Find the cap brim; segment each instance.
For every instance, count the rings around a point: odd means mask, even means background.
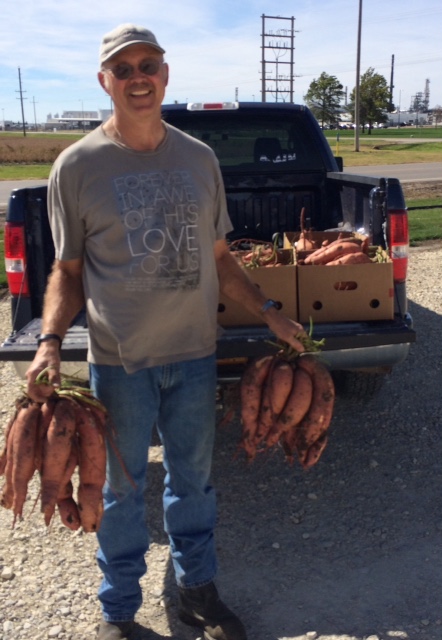
[[[105,62],[124,49],[137,44],[142,44],[146,46],[146,47],[150,47],[163,54],[165,53],[165,50],[158,45],[154,43],[143,40],[132,40],[134,41],[127,42],[116,47],[112,49],[112,51],[105,55],[102,55],[100,59],[101,62]]]

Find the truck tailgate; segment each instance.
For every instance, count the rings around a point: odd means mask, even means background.
[[[367,357],[364,361],[364,366],[382,366],[383,359],[391,364],[402,361],[406,357],[410,344],[416,341],[415,331],[402,319],[391,321],[333,323],[316,324],[313,335],[315,340],[324,339],[324,357],[332,368],[351,367],[351,360],[361,363],[361,350],[367,351]],[[220,328],[217,345],[217,357],[221,360],[253,357],[270,352],[275,348],[270,343],[275,337],[266,326],[242,326],[225,329]],[[9,336],[0,347],[0,361],[29,361],[33,359],[37,346],[37,339],[40,332],[41,319],[34,319],[21,330]],[[62,349],[62,360],[66,362],[85,361],[87,352],[87,326],[85,316],[80,313],[64,338]],[[355,350],[360,350],[356,359]]]

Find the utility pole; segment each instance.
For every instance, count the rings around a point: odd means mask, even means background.
[[[392,112],[394,107],[393,103],[393,99],[394,79],[394,59],[395,57],[393,53],[392,58],[391,67],[390,88],[389,111]]]
[[[295,32],[294,27],[294,17],[267,16],[262,14],[262,44],[261,69],[262,79],[261,98],[262,102],[266,102],[267,93],[271,93],[275,95],[277,103],[281,94],[288,94],[289,98],[289,102],[293,103],[294,99],[294,36]],[[290,21],[290,28],[285,28],[266,31],[266,20]],[[266,65],[273,65],[275,68],[275,75],[267,77]],[[275,60],[266,60],[266,51],[269,49],[274,51]],[[288,65],[289,69],[289,73],[280,73],[279,65]],[[289,52],[289,60],[282,60],[280,59]],[[273,88],[267,90],[267,83],[274,83]]]
[[[357,50],[356,73],[355,102],[355,130],[354,151],[359,152],[359,132],[360,122],[360,66],[361,44],[361,36],[362,14],[362,0],[359,0],[358,32],[357,41]]]
[[[19,84],[19,88],[20,98],[18,98],[21,102],[22,122],[23,130],[23,135],[26,136],[26,129],[24,113],[24,109],[23,100],[27,98],[23,98],[23,94],[21,80],[21,76],[20,67],[18,68]]]
[[[83,100],[80,100],[82,109],[82,130],[84,134],[85,132],[85,123],[84,116],[85,118],[84,109],[84,105]]]
[[[33,105],[34,115],[35,131],[37,131],[37,124],[36,111],[35,107],[36,103],[35,101],[35,97],[33,97]]]

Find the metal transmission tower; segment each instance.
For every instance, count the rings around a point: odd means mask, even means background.
[[[261,65],[262,81],[262,102],[266,102],[268,93],[274,94],[276,103],[281,97],[284,102],[284,97],[288,95],[289,102],[293,103],[294,89],[294,17],[288,18],[283,17],[267,16],[262,14],[262,61]],[[290,28],[266,29],[266,21],[290,21]],[[266,60],[266,54],[267,50],[273,50],[275,60]],[[288,65],[287,74],[285,71],[281,73],[280,65]],[[270,76],[267,76],[267,67],[271,66]],[[283,60],[281,59],[288,54],[289,59]],[[267,88],[269,83],[271,83],[271,88]]]

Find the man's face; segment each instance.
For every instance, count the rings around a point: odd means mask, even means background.
[[[98,76],[101,85],[113,100],[116,114],[120,116],[125,116],[131,118],[142,118],[161,113],[161,105],[164,98],[168,79],[168,65],[164,63],[162,54],[154,49],[144,44],[130,46],[118,53],[105,63]],[[146,75],[143,71],[153,72],[153,75]]]

